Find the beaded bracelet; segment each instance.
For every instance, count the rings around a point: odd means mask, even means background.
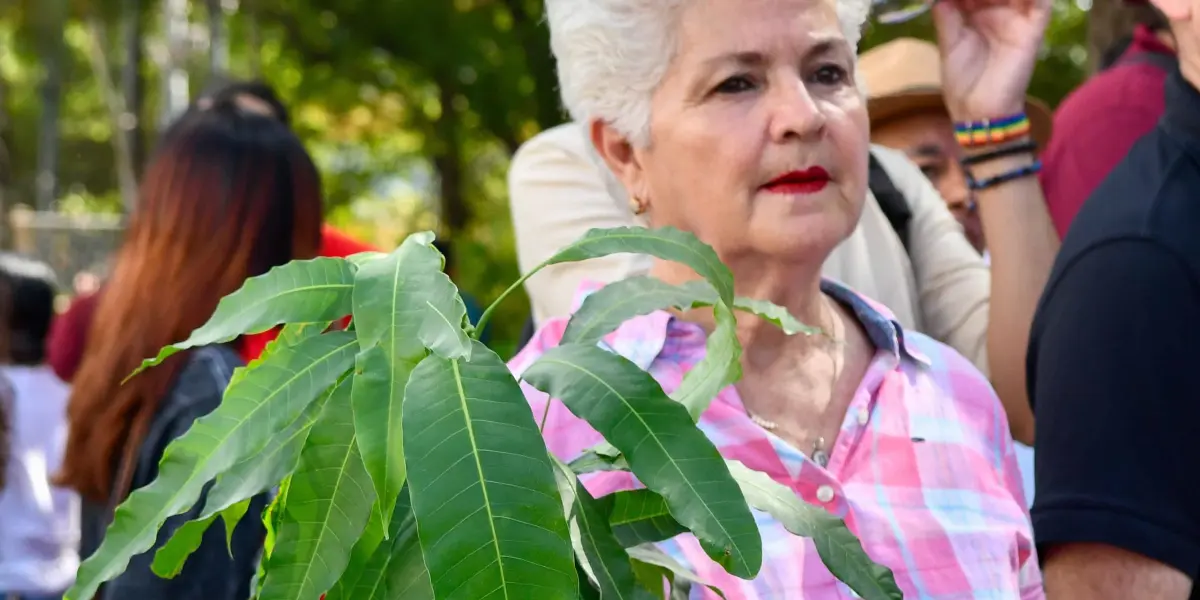
[[[1037,148],[1037,143],[1031,140],[1025,140],[1004,145],[992,150],[977,154],[965,157],[960,162],[965,167],[975,165],[997,159],[1020,154],[1033,153]]]
[[[982,180],[976,180],[972,174],[968,171],[967,173],[968,185],[971,190],[977,191],[986,189],[1017,179],[1037,174],[1041,171],[1042,165],[1041,160],[1035,160],[1032,164],[1014,169],[1004,173]]]
[[[980,121],[955,123],[955,133],[958,143],[965,147],[975,147],[1012,141],[1029,135],[1031,130],[1030,122],[1026,114],[1022,113],[1017,115],[996,119],[987,119]]]

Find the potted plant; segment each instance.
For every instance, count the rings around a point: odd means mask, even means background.
[[[264,516],[269,533],[256,590],[262,600],[327,600],[533,598],[663,598],[672,584],[704,584],[652,544],[690,531],[709,555],[735,577],[754,578],[762,563],[762,543],[751,509],[769,513],[797,536],[810,537],[829,570],[864,599],[902,598],[890,571],[873,563],[842,521],[799,499],[788,487],[721,455],[694,422],[720,390],[741,377],[735,311],[752,312],[797,335],[814,333],[778,306],[734,296],[733,277],[712,249],[678,229],[619,228],[592,231],[538,267],[620,253],[643,253],[690,266],[703,280],[676,287],[648,277],[614,283],[588,298],[570,321],[562,342],[520,375],[520,379],[558,399],[608,441],[567,465],[550,454],[519,384],[500,357],[473,338],[500,303],[538,269],[513,284],[483,315],[476,328],[467,322],[464,305],[428,232],[411,235],[394,252],[292,262],[251,280],[221,302],[209,322],[141,366],[146,369],[179,351],[285,326],[261,358],[236,372],[219,407],[166,448],[156,481],[132,493],[119,508],[99,550],[82,564],[68,600],[89,600],[99,585],[123,572],[132,556],[150,550],[165,519],[193,508],[210,482],[200,519],[188,522],[155,554],[154,571],[165,578],[177,574],[204,531],[219,518],[230,533],[256,494],[278,490]],[[670,308],[712,307],[716,321],[704,358],[671,397],[634,364],[601,348],[598,341],[630,317]],[[593,498],[577,478],[597,470],[629,470],[646,488]],[[349,328],[331,331],[329,325],[352,314]]]

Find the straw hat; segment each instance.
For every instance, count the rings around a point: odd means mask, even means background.
[[[868,95],[868,114],[872,123],[879,123],[906,113],[932,109],[944,111],[939,50],[935,44],[912,38],[900,38],[874,48],[859,56],[858,74],[865,79]],[[1052,112],[1043,102],[1027,96],[1026,113],[1030,121],[1032,138],[1042,147],[1048,142],[1052,126]]]

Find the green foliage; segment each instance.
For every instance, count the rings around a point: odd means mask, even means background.
[[[559,399],[613,444],[566,466],[548,453],[519,383],[497,354],[468,336],[472,331],[428,233],[414,234],[392,253],[293,263],[246,282],[189,340],[213,342],[273,323],[290,322],[262,359],[236,373],[221,405],[166,449],[157,479],[121,504],[99,550],[83,564],[68,599],[89,598],[101,583],[121,573],[132,556],[150,549],[164,520],[203,500],[205,509],[156,552],[154,571],[174,577],[219,514],[230,532],[253,497],[278,485],[279,493],[263,516],[269,531],[257,596],[265,600],[361,599],[594,598],[662,599],[665,586],[705,585],[650,543],[693,532],[708,555],[738,577],[753,578],[761,568],[763,547],[751,508],[768,512],[795,534],[812,537],[827,567],[866,599],[900,598],[890,571],[871,562],[843,522],[804,502],[765,475],[723,459],[683,405],[669,398],[649,373],[594,344],[620,321],[600,314],[609,295],[592,296],[590,311],[570,326],[577,337],[547,353],[524,373],[523,379]],[[642,295],[639,303],[613,303],[625,317],[671,306],[711,306],[732,316],[733,306],[747,307],[799,331],[807,329],[775,306],[736,300],[728,273],[705,245],[679,230],[594,230],[550,262],[580,260],[620,252],[642,252],[692,265],[708,280]],[[629,469],[647,488],[593,498],[577,478],[591,471]],[[353,330],[319,333],[335,315],[334,305],[354,316]],[[720,360],[735,362],[740,350],[735,336]],[[728,363],[698,365],[696,371],[732,372]],[[655,284],[637,279],[625,289],[651,289]],[[326,289],[353,290],[330,297]]]

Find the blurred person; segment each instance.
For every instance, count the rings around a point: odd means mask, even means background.
[[[762,472],[802,499],[845,520],[870,556],[890,569],[908,598],[1042,598],[1041,579],[1004,409],[986,379],[958,352],[898,323],[887,308],[824,276],[826,259],[859,228],[869,182],[869,128],[866,101],[857,83],[855,47],[870,4],[865,0],[710,0],[703,2],[646,2],[642,0],[549,0],[547,15],[564,104],[589,133],[594,149],[630,196],[629,208],[655,227],[675,227],[695,234],[729,267],[737,295],[774,302],[827,335],[791,337],[754,315],[737,315],[743,378],[720,392],[696,423],[723,454]],[[943,54],[945,103],[956,123],[1021,122],[1029,78],[1050,16],[1050,0],[983,6],[946,1],[934,5]],[[738,580],[713,561],[689,533],[656,544],[704,580],[738,599],[849,598],[851,594],[822,563],[811,540],[793,535],[768,514],[756,518],[765,541],[762,569],[752,581]],[[629,319],[604,339],[610,349],[650,374],[670,394],[704,354],[713,313],[658,311]],[[1005,143],[979,143],[973,134],[968,148],[982,203],[1041,202],[1031,151],[995,154]],[[555,456],[569,461],[603,438],[586,423],[544,393],[525,387],[534,415],[547,415],[543,432]],[[550,318],[510,366],[518,374],[560,343],[568,319]],[[595,497],[638,486],[630,473],[600,472],[580,477]],[[678,263],[652,259],[649,275],[676,286],[698,276]],[[967,252],[974,255],[939,199],[937,206]],[[690,598],[716,599],[706,586],[692,586]],[[969,129],[997,142],[1001,132],[971,125]],[[602,283],[581,285],[578,297],[595,291]]]
[[[1094,75],[1073,91],[1060,103],[1054,114],[1052,137],[1042,156],[1044,165],[1041,178],[1050,215],[1060,237],[1065,236],[1075,216],[1085,201],[1129,151],[1137,140],[1155,128],[1164,111],[1164,85],[1177,60],[1174,39],[1167,19],[1157,10],[1138,0],[1124,0],[1129,4],[1140,4],[1138,15],[1139,22],[1125,50],[1109,67]]]
[[[957,350],[990,378],[1005,406],[1013,437],[1026,445],[1034,442],[1034,421],[1025,390],[1025,354],[1035,306],[1059,246],[1039,187],[1033,179],[996,187],[973,197],[976,215],[989,243],[990,266],[969,242],[935,186],[904,152],[874,143],[870,148],[868,196],[855,231],[824,262],[824,274],[885,305],[904,328],[925,333]],[[521,271],[527,272],[591,229],[648,224],[644,218],[630,213],[628,191],[598,163],[584,127],[576,121],[545,131],[524,144],[513,158],[507,181]],[[535,321],[526,327],[526,335],[551,318],[569,315],[575,291],[583,281],[609,282],[649,271],[650,259],[639,255],[617,255],[595,260],[549,266],[526,282]],[[1002,92],[1021,99],[1029,115],[1031,134],[1044,138],[1045,119],[1026,96],[1027,84],[1008,80],[1005,84],[1026,86]],[[897,95],[913,96],[916,107],[933,102],[926,85]],[[862,69],[869,95],[872,76],[883,75],[868,62]],[[1030,160],[1029,153],[1018,153],[1005,159],[1010,165]],[[945,84],[947,65],[938,60],[924,68],[942,66],[943,74],[936,80]],[[898,106],[908,100],[893,98]],[[1019,68],[1032,70],[1033,62]]]
[[[45,364],[45,344],[54,309],[57,286],[54,274],[47,265],[24,257],[9,254],[0,256],[0,285],[7,289],[9,298],[6,329],[9,333],[9,356],[0,366],[0,373],[11,383],[14,396],[11,408],[11,459],[6,470],[8,485],[0,491],[0,597],[13,600],[35,600],[60,598],[73,581],[78,566],[79,520],[79,499],[75,493],[51,484],[52,475],[60,468],[67,434],[67,404],[70,389]]]
[[[98,297],[98,292],[88,295],[80,294],[55,322],[52,328],[50,347],[50,363],[59,377],[68,382],[72,380],[79,365]],[[244,111],[269,117],[286,125],[290,125],[290,114],[273,88],[261,81],[220,80],[201,95],[185,114],[206,110],[216,102],[232,103]],[[378,249],[353,238],[323,222],[321,229],[321,241],[317,256],[346,257]],[[275,329],[244,337],[240,351],[247,362],[256,358],[277,335],[280,329]]]
[[[153,481],[165,447],[201,417],[217,407],[235,368],[243,364],[236,344],[209,345],[181,353],[121,384],[124,378],[161,347],[184,338],[209,318],[221,298],[239,288],[246,279],[293,260],[314,258],[320,242],[321,194],[318,172],[302,144],[288,128],[276,120],[243,109],[232,101],[216,101],[208,110],[191,112],[172,127],[146,170],[137,205],[96,310],[83,360],[73,383],[68,413],[70,426],[61,479],[83,497],[81,556],[86,558],[101,544],[115,507],[133,491]],[[103,586],[99,600],[246,600],[265,532],[260,519],[243,519],[233,533],[231,555],[222,527],[210,528],[176,579],[159,579],[150,569],[155,551],[186,521],[196,517],[204,502],[203,496],[190,511],[166,520],[154,548],[134,558],[123,574]],[[254,497],[248,513],[259,514],[266,504],[265,494]]]
[[[1140,139],[1084,203],[1066,237],[1035,319],[1029,352],[1029,387],[1038,422],[1037,495],[1032,512],[1036,538],[1044,560],[1048,598],[1052,600],[1200,600],[1200,487],[1195,480],[1200,468],[1200,401],[1195,375],[1200,359],[1200,201],[1200,0],[1153,0],[1169,22],[1178,53],[1178,65],[1165,80],[1163,113],[1156,127]]]

